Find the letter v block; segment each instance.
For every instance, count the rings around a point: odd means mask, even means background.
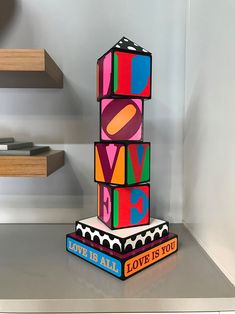
[[[142,183],[150,181],[150,142],[127,143],[129,142],[111,142],[107,143],[103,142],[95,142],[95,182],[101,182],[119,185],[130,185]]]
[[[145,184],[136,186],[127,186],[123,187],[119,186],[115,186],[104,184],[98,184],[98,218],[111,229],[117,229],[145,225],[149,224],[150,218],[149,200],[150,198],[150,188],[149,184]]]

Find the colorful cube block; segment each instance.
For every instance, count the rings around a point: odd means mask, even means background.
[[[97,62],[97,99],[108,98],[112,98],[135,97],[145,99],[151,98],[151,76],[152,60],[151,53],[124,37],[103,56]]]
[[[110,228],[113,229],[117,229],[137,226],[149,224],[150,218],[150,188],[149,184],[145,184],[136,186],[127,186],[123,187],[115,186],[104,184],[98,184],[98,218]]]
[[[143,137],[143,100],[139,99],[102,99],[100,103],[100,139],[103,141],[120,141],[124,140],[133,141],[141,141]]]
[[[100,142],[95,142],[95,182],[101,182],[119,185],[130,185],[142,183],[150,181],[150,143],[148,142],[135,143],[123,142],[114,142],[110,143]]]

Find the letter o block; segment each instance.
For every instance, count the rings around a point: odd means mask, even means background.
[[[149,184],[145,184],[136,186],[128,186],[122,187],[103,184],[98,184],[98,218],[110,228],[113,229],[117,229],[145,225],[149,224],[150,216],[149,200],[150,198],[150,188]]]
[[[143,100],[139,99],[103,99],[100,103],[100,139],[103,141],[141,141],[143,138]]]

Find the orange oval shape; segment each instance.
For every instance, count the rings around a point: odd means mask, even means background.
[[[116,134],[119,131],[131,120],[136,113],[136,108],[131,104],[129,104],[121,110],[108,124],[106,129],[109,134],[112,135]]]

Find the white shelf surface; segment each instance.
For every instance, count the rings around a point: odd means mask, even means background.
[[[0,227],[0,313],[35,312],[73,313],[90,312],[158,312],[167,311],[171,312],[180,311],[223,311],[235,309],[235,288],[227,279],[182,224],[171,225],[171,231],[178,234],[180,246],[177,253],[154,265],[129,279],[123,282],[118,279],[82,260],[66,252],[65,247],[65,235],[75,229],[73,224],[12,224],[2,225]]]

